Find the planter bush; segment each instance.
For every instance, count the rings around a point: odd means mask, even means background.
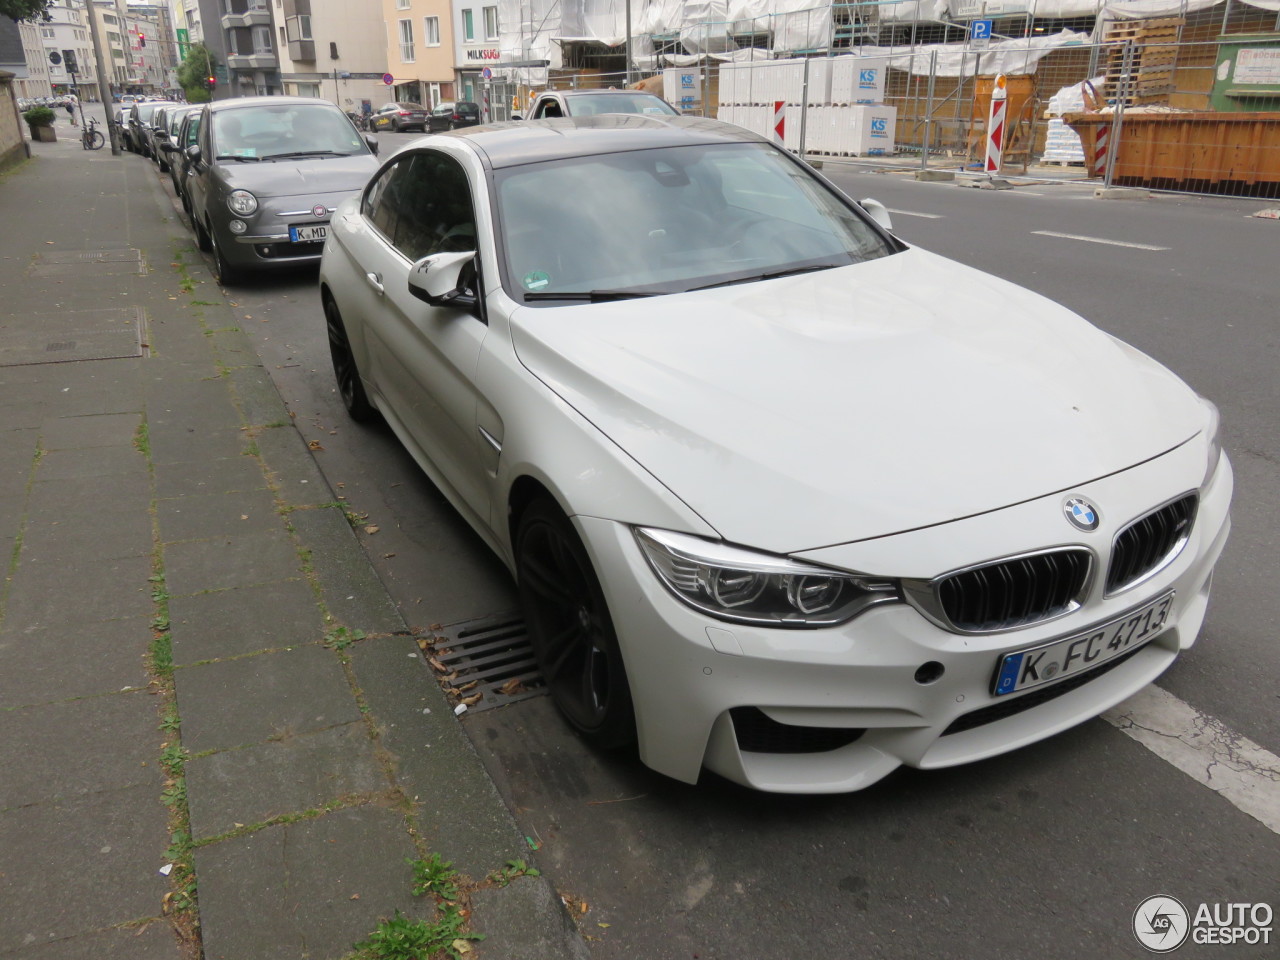
[[[55,114],[53,110],[46,106],[38,106],[27,110],[22,114],[23,118],[28,124],[32,139],[45,142],[57,140],[54,128]]]

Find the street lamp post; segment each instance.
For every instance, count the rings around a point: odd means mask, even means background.
[[[120,144],[120,132],[113,116],[111,94],[106,70],[103,65],[109,62],[103,57],[103,47],[96,10],[91,4],[87,10],[91,36],[97,68],[97,75],[99,98],[103,105],[106,116],[106,123],[113,157],[121,154]]]

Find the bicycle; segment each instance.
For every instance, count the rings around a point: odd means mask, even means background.
[[[97,150],[102,148],[105,143],[105,139],[104,134],[96,129],[97,123],[95,119],[89,118],[82,133],[82,148],[90,150]]]

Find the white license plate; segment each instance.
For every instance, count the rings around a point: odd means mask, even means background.
[[[319,225],[295,226],[289,226],[290,240],[295,243],[324,241],[327,236],[328,224],[317,224]]]
[[[1132,612],[1082,633],[1051,642],[1042,646],[1005,655],[998,661],[993,693],[997,696],[1010,694],[1047,683],[1058,681],[1093,668],[1116,656],[1138,648],[1151,640],[1163,629],[1172,605],[1174,593],[1170,592]]]

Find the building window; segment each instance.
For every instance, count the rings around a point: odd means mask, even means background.
[[[440,46],[440,39],[439,18],[435,16],[424,17],[424,43],[428,46]]]
[[[498,28],[498,6],[487,6],[482,8],[482,12],[484,20],[485,40],[497,40],[499,35]]]
[[[55,35],[52,27],[41,27],[41,34],[42,38],[53,39]]]
[[[404,10],[410,8],[410,0],[396,0],[396,9]]]
[[[464,42],[474,42],[475,36],[473,17],[473,12],[470,8],[462,10],[463,26],[463,34]]]
[[[300,15],[286,18],[286,34],[290,42],[313,39],[311,31],[311,15]]]
[[[400,54],[401,61],[407,63],[415,62],[412,24],[411,20],[406,19],[398,21],[399,28]]]
[[[271,35],[269,27],[263,26],[254,26],[252,30],[253,50],[255,55],[270,55],[272,51]]]
[[[296,95],[308,97],[320,97],[320,85],[318,82],[314,83],[300,82],[296,84]]]

